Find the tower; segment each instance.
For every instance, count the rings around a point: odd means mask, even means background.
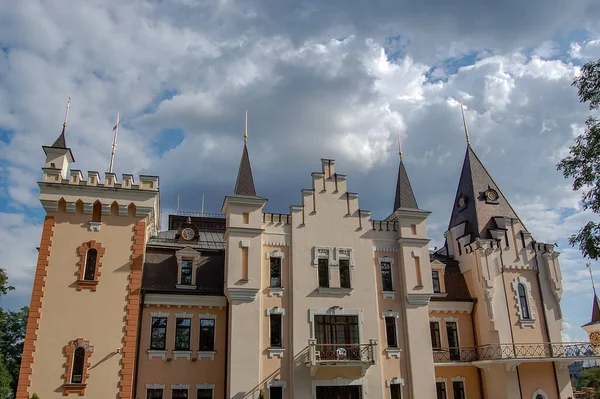
[[[586,266],[590,273],[590,277],[592,282],[593,292],[593,300],[592,313],[590,322],[581,327],[589,334],[591,344],[597,354],[600,350],[600,301],[596,293],[595,286],[592,273],[591,264],[587,262]]]
[[[406,358],[407,364],[409,397],[435,397],[435,376],[433,362],[423,360],[422,350],[431,348],[431,341],[427,328],[429,324],[429,316],[428,305],[433,293],[427,234],[426,229],[426,220],[430,213],[419,208],[404,164],[402,151],[399,144],[399,161],[397,182],[394,203],[394,211],[386,220],[395,221],[398,225],[397,231],[398,255],[400,266],[399,292],[407,299],[402,301],[405,321],[403,325],[406,344],[403,354]]]
[[[36,268],[16,398],[26,399],[34,393],[44,398],[58,398],[71,394],[78,394],[93,399],[110,397],[131,398],[135,368],[136,338],[140,308],[141,276],[146,239],[157,229],[159,212],[159,182],[157,176],[140,176],[140,184],[134,184],[133,175],[122,174],[122,182],[117,182],[115,173],[107,173],[103,182],[98,172],[88,171],[86,179],[80,170],[68,170],[73,157],[65,138],[66,117],[61,134],[52,146],[43,146],[46,158],[40,189],[40,201],[46,213]]]
[[[225,197],[222,210],[226,217],[225,252],[225,294],[229,301],[228,371],[227,398],[242,398],[258,397],[255,391],[249,396],[245,396],[258,386],[260,381],[260,367],[256,367],[256,361],[261,355],[261,327],[257,321],[261,319],[260,300],[257,295],[261,287],[262,243],[262,211],[268,200],[256,195],[247,146],[247,113],[243,147],[234,194]]]

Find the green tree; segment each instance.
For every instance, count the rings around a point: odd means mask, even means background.
[[[583,210],[589,209],[596,214],[600,214],[600,121],[591,115],[585,123],[586,127],[584,133],[575,138],[575,143],[569,149],[569,155],[560,161],[556,167],[563,173],[565,178],[573,178],[573,190],[577,191],[583,188],[582,201]],[[573,86],[577,87],[580,103],[588,103],[589,110],[597,110],[600,105],[600,60],[583,65],[581,73],[573,82]],[[584,257],[596,260],[600,258],[600,224],[591,220],[576,233],[569,238],[569,243],[573,246],[577,245]]]
[[[11,385],[12,379],[4,362],[1,354],[0,357],[0,399],[6,399],[12,397],[13,391]]]
[[[12,286],[8,286],[8,277],[6,272],[4,269],[0,268],[0,298],[5,295],[10,291],[16,289]]]
[[[579,378],[574,380],[574,385],[576,390],[580,390],[584,387],[592,387],[599,391],[600,387],[600,368],[596,367],[584,369]]]
[[[29,307],[24,307],[17,311],[10,311],[6,312],[0,309],[0,355],[2,355],[7,369],[12,379],[11,386],[12,390],[16,393],[17,386],[24,340],[25,336]]]

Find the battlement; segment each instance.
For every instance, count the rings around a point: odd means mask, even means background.
[[[44,173],[42,183],[80,186],[105,188],[134,190],[159,191],[159,176],[139,175],[139,183],[135,184],[134,176],[131,174],[122,174],[121,182],[119,182],[115,173],[105,172],[104,182],[101,181],[100,173],[95,171],[88,171],[86,179],[80,170],[75,169],[71,169],[69,179],[63,179],[60,168],[46,168],[42,168]]]

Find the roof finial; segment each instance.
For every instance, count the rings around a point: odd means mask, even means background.
[[[462,104],[462,99],[460,99],[460,103],[463,121],[467,145],[470,146],[470,140],[465,117],[463,103]]]
[[[591,280],[594,293],[595,296],[596,294],[595,286],[594,282],[592,270],[590,262],[586,263],[586,267],[589,271]]]
[[[401,160],[403,154],[401,148],[401,138],[400,140],[401,131],[402,130],[398,129],[398,154]]]
[[[111,156],[109,168],[109,173],[113,172],[114,159],[117,145],[117,139],[118,131],[120,123],[120,113],[118,113],[117,116],[116,124],[113,128],[114,135],[113,139]]]
[[[246,109],[245,116],[245,124],[244,137],[244,141],[246,144],[248,137],[248,112]]]
[[[68,117],[70,105],[71,103],[71,97],[69,94],[68,99],[68,101],[66,107],[66,111],[63,124],[63,128],[62,133],[64,134],[67,124]]]

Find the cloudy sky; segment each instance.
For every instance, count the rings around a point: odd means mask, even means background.
[[[581,211],[579,198],[555,166],[589,115],[586,106],[579,104],[571,83],[582,63],[600,58],[600,10],[593,0],[474,1],[266,1],[130,0],[76,1],[63,0],[0,1],[0,267],[7,268],[11,283],[17,287],[0,305],[12,309],[28,304],[43,216],[37,186],[44,160],[41,145],[50,145],[60,131],[67,95],[72,95],[67,141],[75,156],[77,169],[103,171],[108,169],[113,125],[118,111],[123,115],[115,168],[117,173],[160,174],[164,216],[175,209],[178,195],[184,210],[199,210],[202,193],[206,195],[206,211],[219,212],[223,196],[232,192],[241,150],[245,108],[249,113],[249,148],[258,193],[269,199],[267,211],[285,213],[289,205],[300,203],[300,190],[310,186],[310,172],[319,170],[321,157],[335,158],[338,172],[347,174],[350,190],[360,193],[360,205],[379,220],[391,212],[397,167],[396,132],[401,131],[405,161],[420,208],[432,211],[428,227],[433,245],[440,245],[449,217],[466,145],[457,100],[463,98],[473,146],[536,239],[559,244],[564,282],[565,335],[574,340],[587,339],[580,325],[590,320],[592,298],[589,278],[578,250],[569,247],[565,239],[594,216]]]

